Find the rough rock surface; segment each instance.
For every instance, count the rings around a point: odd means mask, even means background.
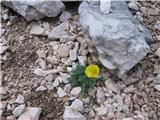
[[[81,3],[80,8],[79,6],[80,22],[81,24],[83,29],[88,32],[90,37],[98,52],[99,58],[99,59],[104,66],[109,68],[112,69],[118,69],[119,71],[119,75],[123,74],[124,73],[130,69],[142,59],[144,58],[149,51],[149,47],[145,41],[145,39],[151,39],[150,34],[146,28],[145,28],[136,21],[130,12],[127,7],[127,4],[124,2],[112,1],[111,6],[111,10],[112,12],[106,15],[102,13],[99,9],[99,6],[96,4],[89,4],[86,2]]]
[[[3,2],[3,4],[11,8],[18,13],[24,17],[25,19],[29,21],[34,19],[38,20],[46,16],[49,17],[55,17],[62,12],[65,8],[64,4],[60,1],[47,1],[43,0],[37,1],[33,0],[32,2],[28,0],[18,1],[13,1],[14,0],[7,2],[8,1]]]

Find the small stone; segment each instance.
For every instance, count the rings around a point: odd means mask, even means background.
[[[8,48],[9,47],[0,45],[1,51],[0,49],[0,54],[3,54]]]
[[[115,117],[116,115],[116,119],[124,120],[122,119],[125,118],[125,114],[121,112],[116,112]]]
[[[108,78],[105,82],[105,85],[107,89],[112,91],[116,93],[120,92],[120,88],[119,87],[113,80],[109,78],[109,80]]]
[[[7,90],[5,88],[1,87],[0,88],[0,94],[3,95],[7,94]]]
[[[16,120],[16,119],[12,114],[11,116],[7,116],[7,118],[5,119],[10,120]]]
[[[77,52],[79,47],[79,43],[77,41],[75,44],[75,48],[71,50],[70,51],[70,57],[71,61],[73,61],[77,60]]]
[[[57,77],[52,84],[54,88],[59,86],[59,81]]]
[[[53,80],[53,75],[52,74],[48,74],[45,78],[45,81],[52,82]]]
[[[73,61],[77,60],[77,50],[75,49],[71,50],[70,51],[70,59]]]
[[[155,87],[154,88],[158,91],[160,91],[160,83],[159,85],[155,85]]]
[[[130,85],[135,83],[138,82],[138,79],[130,77],[129,76],[125,82],[126,85]]]
[[[108,120],[109,119],[113,119],[114,117],[114,113],[113,112],[109,112],[107,115]]]
[[[58,89],[57,93],[59,97],[63,97],[67,95],[65,91],[60,87],[58,87]]]
[[[5,101],[0,101],[0,110],[5,110],[7,106],[7,102]]]
[[[75,40],[75,36],[64,35],[60,38],[60,42],[64,42],[73,41]]]
[[[85,66],[87,61],[87,60],[86,56],[78,56],[78,59],[80,64]]]
[[[160,21],[157,21],[155,25],[155,26],[159,31],[160,29]]]
[[[14,109],[13,112],[12,112],[15,117],[19,117],[25,110],[25,105],[20,105]]]
[[[69,94],[72,87],[71,84],[67,84],[66,86],[65,84],[64,91],[68,94]]]
[[[23,104],[24,102],[24,97],[23,96],[19,94],[16,100],[15,101],[16,103]]]
[[[91,118],[95,117],[95,113],[93,109],[89,112],[89,117]]]
[[[72,103],[70,107],[75,110],[81,112],[85,111],[84,110],[83,102],[79,99],[75,99]]]
[[[72,16],[70,12],[65,11],[63,12],[62,13],[60,17],[60,21],[62,22],[66,22],[70,17],[71,19],[71,15]]]
[[[107,108],[105,107],[101,107],[103,106],[99,107],[95,109],[96,113],[98,116],[102,116],[107,114]]]
[[[39,76],[46,76],[46,75],[45,71],[40,68],[36,68],[33,72],[35,74]]]
[[[159,48],[155,51],[155,55],[159,57],[160,57],[160,48]]]
[[[60,72],[60,75],[62,78],[63,83],[66,84],[70,81],[66,80],[68,79],[69,75],[68,73],[64,73]]]
[[[160,75],[157,76],[153,78],[155,79],[153,80],[154,84],[160,84]]]
[[[139,9],[135,2],[136,1],[132,1],[128,3],[128,7],[134,10],[138,10]]]
[[[53,85],[49,84],[46,85],[46,86],[48,90],[53,90],[54,89]]]
[[[53,28],[53,30],[49,33],[48,34],[48,39],[51,40],[59,39],[64,35],[69,34],[67,32],[69,29],[69,23],[68,22],[64,22],[62,23],[58,26]]]
[[[41,113],[42,109],[41,108],[31,107],[27,107],[25,112],[17,119],[20,120],[39,120],[39,117]]]
[[[87,120],[80,112],[76,111],[69,106],[66,106],[65,109],[63,116],[63,119],[66,120]]]
[[[37,50],[37,53],[38,57],[42,58],[46,58],[46,52],[43,50]]]
[[[68,57],[69,53],[69,49],[68,45],[64,44],[63,44],[59,47],[58,51],[58,55],[60,58],[64,58]]]
[[[0,110],[0,116],[2,116],[3,110]]]
[[[47,61],[51,63],[52,64],[58,64],[59,63],[59,59],[55,56],[54,55],[52,56],[47,56]]]
[[[74,97],[78,97],[81,91],[81,87],[75,87],[71,90],[70,94],[74,96]]]
[[[44,35],[45,37],[45,34],[46,36],[45,31],[41,24],[34,23],[30,23],[32,24],[29,26],[31,26],[30,30],[30,34],[37,35]]]
[[[47,88],[43,86],[41,86],[37,88],[36,91],[36,92],[43,91],[47,90]]]
[[[46,70],[46,61],[41,58],[38,59],[39,65],[43,70]]]
[[[103,104],[105,100],[105,96],[104,92],[100,86],[99,88],[98,86],[96,95],[97,101],[98,104]]]

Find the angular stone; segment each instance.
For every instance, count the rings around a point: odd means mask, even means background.
[[[83,102],[79,99],[75,99],[72,103],[70,107],[75,110],[81,112],[85,111],[84,110]]]
[[[99,107],[95,109],[97,115],[100,116],[108,114],[106,113],[108,112],[106,107]]]
[[[65,11],[63,12],[62,13],[60,17],[60,21],[62,22],[66,22],[70,17],[71,19],[71,15],[72,16],[70,12]]]
[[[24,97],[23,96],[19,94],[15,102],[21,104],[25,103],[24,102]]]
[[[119,87],[113,80],[109,78],[109,80],[108,78],[105,82],[105,85],[107,89],[112,91],[116,93],[120,92],[120,88]]]
[[[45,37],[46,33],[45,35],[45,30],[42,26],[41,24],[35,23],[31,23],[30,26],[30,34],[37,35],[44,35]]]
[[[58,50],[58,55],[60,58],[64,58],[68,57],[69,53],[69,49],[68,45],[64,44],[60,45],[60,46]]]
[[[70,94],[74,96],[74,97],[78,97],[81,91],[81,87],[75,87],[71,90]]]
[[[47,88],[43,86],[41,86],[37,88],[36,91],[36,92],[43,91],[47,90]]]
[[[53,82],[52,84],[54,88],[59,86],[59,80],[56,78]]]
[[[48,34],[48,39],[52,40],[59,39],[64,35],[67,35],[69,33],[67,32],[69,29],[69,23],[68,22],[64,22],[62,23],[58,26],[53,28],[53,30],[49,33]]]
[[[159,48],[155,51],[155,55],[159,57],[160,57],[160,48]]]
[[[19,117],[25,110],[25,105],[20,105],[14,109],[13,112],[12,112],[15,117]]]
[[[69,106],[66,106],[65,109],[63,116],[63,119],[66,120],[87,120],[81,113],[73,109]]]
[[[160,91],[160,83],[159,85],[155,85],[155,87],[154,88],[158,91]]]
[[[65,91],[60,87],[59,86],[57,93],[59,97],[63,97],[67,95]]]
[[[20,120],[39,120],[39,117],[41,113],[42,109],[41,108],[31,107],[27,107],[25,112],[17,119]]]
[[[87,60],[86,56],[78,56],[78,59],[80,64],[85,66],[87,61]]]
[[[98,86],[96,95],[97,101],[98,104],[103,104],[105,100],[105,94],[101,87],[99,87]]]
[[[107,67],[108,62],[113,69],[118,69],[118,76],[121,77],[121,75],[130,69],[146,56],[146,55],[150,50],[150,49],[145,40],[149,39],[150,40],[152,39],[150,34],[146,28],[141,25],[141,31],[139,28],[140,23],[135,19],[128,9],[126,2],[122,1],[112,1],[111,4],[111,10],[112,12],[108,14],[102,14],[100,10],[99,9],[99,4],[91,4],[87,2],[83,2],[81,3],[79,8],[80,20],[83,30],[87,32],[91,38],[91,40],[96,48],[98,52],[98,56],[100,61],[105,66]],[[107,61],[107,64],[104,62]]]

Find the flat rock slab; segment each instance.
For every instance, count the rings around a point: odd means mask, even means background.
[[[110,69],[117,69],[119,73],[118,75],[120,76],[127,71],[137,64],[139,61],[143,59],[150,50],[149,45],[145,42],[152,39],[151,35],[148,30],[139,23],[133,16],[128,9],[126,2],[122,1],[112,1],[111,4],[111,9],[109,13],[105,14],[100,11],[99,4],[92,4],[92,2],[82,2],[80,5],[79,10],[80,18],[80,22],[84,31],[89,34],[90,37],[98,52],[100,62],[106,67]]]

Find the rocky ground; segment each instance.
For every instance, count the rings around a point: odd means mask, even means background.
[[[67,78],[72,70],[76,65],[78,63],[85,65],[93,63],[97,63],[97,58],[93,55],[94,49],[88,46],[89,39],[81,29],[81,27],[78,21],[78,13],[74,12],[64,12],[60,18],[47,18],[37,21],[26,22],[23,18],[11,10],[1,5],[2,18],[1,25],[1,70],[1,79],[2,81],[0,89],[1,94],[0,113],[2,117],[1,120],[23,120],[26,115],[35,118],[40,115],[40,120],[52,120],[69,119],[86,120],[84,119],[93,120],[154,120],[158,120],[160,117],[160,15],[160,2],[137,2],[137,4],[132,3],[128,4],[133,15],[145,26],[149,29],[153,38],[153,42],[149,43],[151,51],[144,59],[120,79],[114,75],[107,69],[102,68],[102,73],[106,76],[107,80],[103,83],[98,85],[90,92],[90,96],[85,99],[79,98],[80,88],[78,87],[74,88],[68,83]],[[55,38],[59,40],[52,40]],[[50,32],[49,36],[46,35]]]

